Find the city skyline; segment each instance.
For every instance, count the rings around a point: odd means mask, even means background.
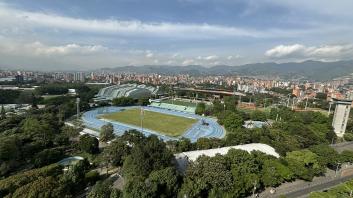
[[[175,65],[179,66],[192,65],[212,66],[217,65],[230,65],[235,66],[248,63],[263,62],[295,62],[309,60],[331,61],[351,59],[353,52],[353,29],[350,25],[353,15],[350,11],[353,3],[349,1],[332,2],[328,1],[297,1],[293,3],[289,1],[266,0],[262,2],[248,1],[206,1],[200,0],[154,1],[144,2],[136,0],[132,1],[112,1],[102,4],[98,1],[85,2],[81,1],[63,1],[57,2],[16,0],[0,2],[0,28],[0,57],[2,61],[0,68],[48,70],[81,70],[132,65]]]

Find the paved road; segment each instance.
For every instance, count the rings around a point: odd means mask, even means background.
[[[284,194],[282,194],[289,198],[308,197],[308,196],[311,192],[318,191],[323,191],[333,187],[349,180],[353,179],[353,175],[349,175],[349,176],[337,178],[337,179],[325,182],[311,186],[291,192]]]
[[[353,141],[349,141],[351,142],[346,142],[330,145],[330,146],[336,150],[336,151],[340,153],[341,152],[345,150],[353,151]]]

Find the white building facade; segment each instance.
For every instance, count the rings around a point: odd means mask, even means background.
[[[335,99],[333,100],[336,105],[332,125],[334,129],[334,131],[338,137],[343,137],[343,136],[345,132],[349,115],[351,107],[352,101],[353,100],[341,100]]]

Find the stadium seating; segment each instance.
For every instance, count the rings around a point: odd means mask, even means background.
[[[195,113],[195,109],[197,108],[194,107],[178,105],[166,103],[163,103],[153,102],[148,106],[155,107],[171,110],[176,111],[178,111],[190,113]]]
[[[124,84],[122,85],[115,85],[107,87],[101,89],[96,96],[95,95],[94,101],[98,101],[111,100],[115,98],[126,96],[124,97],[131,97],[137,99],[143,97],[147,97],[154,94],[157,94],[159,88],[150,86],[133,84]]]

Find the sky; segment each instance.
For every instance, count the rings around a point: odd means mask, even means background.
[[[347,0],[232,0],[62,0],[58,1],[38,0],[0,0],[0,68],[13,69],[56,70],[88,70],[106,67],[153,65],[169,65],[173,66],[202,65],[208,67],[218,65],[230,65],[235,66],[249,63],[266,62],[296,62],[308,60],[332,61],[353,59],[353,0]]]

